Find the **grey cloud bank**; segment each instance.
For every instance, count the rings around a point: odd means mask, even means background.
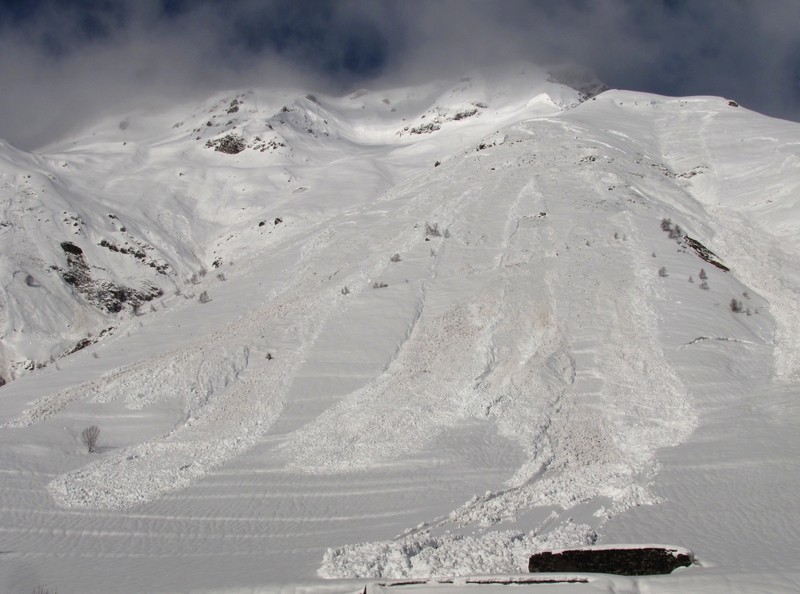
[[[573,62],[590,68],[609,86],[674,95],[709,94],[728,96],[757,111],[789,119],[800,119],[800,3],[795,0],[506,0],[496,3],[467,0],[287,0],[224,2],[216,0],[32,0],[0,2],[0,136],[21,148],[33,149],[59,137],[101,113],[122,111],[138,105],[198,97],[220,89],[294,84],[319,91],[346,92],[356,86],[382,86],[425,81],[449,73],[523,60],[545,65]]]

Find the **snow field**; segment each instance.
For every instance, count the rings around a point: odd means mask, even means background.
[[[464,120],[446,119],[479,97],[466,82],[417,123],[439,116],[443,126],[425,141],[389,134],[395,95],[295,101],[287,118],[293,151],[256,173],[258,156],[247,153],[205,175],[199,164],[224,156],[196,152],[186,188],[153,200],[153,210],[130,226],[143,237],[154,216],[162,237],[174,236],[177,270],[220,258],[226,282],[207,275],[136,324],[130,323],[92,351],[64,361],[63,386],[52,368],[3,387],[0,562],[7,584],[30,590],[45,582],[65,592],[107,591],[112,582],[123,591],[357,591],[367,580],[520,573],[535,550],[614,542],[671,542],[695,549],[703,565],[666,578],[591,578],[588,584],[551,586],[584,591],[735,591],[754,583],[789,592],[797,581],[792,559],[797,480],[792,323],[797,292],[790,262],[791,224],[773,233],[776,210],[745,197],[753,188],[724,184],[749,161],[747,180],[770,175],[771,146],[790,146],[761,119],[743,111],[735,115],[765,138],[740,155],[727,151],[726,105],[718,99],[674,100],[614,91],[559,114],[560,99],[490,106]],[[732,271],[717,269],[659,229],[665,216],[713,250]],[[101,424],[108,444],[98,456],[82,453],[76,435],[89,423]],[[144,168],[181,151],[164,146],[133,155]],[[108,179],[107,189],[120,201],[133,172]],[[165,168],[158,182],[137,188],[152,195],[177,171]],[[753,315],[729,311],[731,296],[746,301]],[[258,207],[261,185],[275,191],[274,202]],[[88,169],[100,163],[90,146],[79,165]],[[791,156],[781,157],[788,186],[794,183]],[[344,123],[362,110],[367,118],[339,135]],[[699,269],[708,271],[709,291],[699,289]],[[199,305],[194,295],[208,289],[212,302]],[[303,137],[304,116],[314,125]],[[425,233],[435,223],[442,235]]]

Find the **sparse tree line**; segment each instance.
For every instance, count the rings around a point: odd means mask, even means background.
[[[679,240],[686,236],[683,230],[678,224],[673,224],[670,218],[662,218],[660,226],[661,230],[668,233],[670,238]],[[729,302],[729,308],[732,313],[744,313],[748,316],[752,314],[754,310],[735,297]],[[709,290],[708,279],[708,275],[705,269],[701,268],[698,275],[700,281],[699,288],[703,290]],[[659,277],[665,277],[669,276],[665,266],[661,266],[658,270]],[[688,283],[695,283],[694,279],[691,274],[688,278]],[[750,296],[746,290],[743,294],[744,299],[750,299]],[[655,251],[652,256],[656,257]],[[758,313],[757,308],[755,312]]]
[[[449,229],[442,230],[437,222],[432,223],[426,222],[424,228],[424,237],[425,241],[429,241],[433,238],[442,238],[447,239],[451,237]],[[398,252],[396,252],[389,257],[390,263],[398,263],[402,261],[402,255]],[[372,286],[373,289],[387,288],[389,285],[383,281],[375,281]],[[350,294],[351,290],[345,285],[340,289],[340,293],[345,296]],[[430,252],[432,257],[436,255],[436,251],[432,248]]]
[[[683,238],[685,234],[682,228],[677,224],[672,223],[671,219],[667,218],[662,218],[661,224],[661,228],[664,232],[668,233],[669,238],[679,240]]]

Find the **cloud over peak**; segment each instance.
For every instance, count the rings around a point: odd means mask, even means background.
[[[714,94],[733,97],[755,110],[800,120],[800,4],[794,0],[736,0],[722,3],[715,0],[662,0],[644,3],[630,0],[506,0],[500,5],[473,0],[243,0],[234,3],[216,0],[8,0],[0,4],[0,76],[5,85],[0,98],[0,136],[27,149],[49,141],[103,111],[120,111],[145,101],[198,97],[225,88],[291,85],[336,92],[359,86],[418,83],[450,73],[524,60],[542,64],[577,63],[593,70],[610,86],[675,95]]]

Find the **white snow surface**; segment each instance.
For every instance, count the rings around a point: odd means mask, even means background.
[[[532,552],[579,546],[663,542],[694,550],[698,565],[659,577],[568,576],[569,584],[514,585],[514,589],[567,592],[788,592],[800,590],[797,566],[800,465],[800,126],[754,113],[716,97],[671,98],[613,90],[586,101],[536,68],[515,66],[507,72],[466,77],[417,88],[365,90],[341,98],[290,90],[253,90],[221,94],[198,106],[176,106],[171,113],[125,113],[31,155],[0,143],[0,368],[0,586],[3,592],[268,592],[499,591],[510,586],[473,583],[478,575],[518,582]],[[66,280],[67,242],[80,249],[92,282],[162,292],[157,298],[110,312]],[[91,424],[101,428],[98,451],[89,454],[79,434]],[[213,150],[229,133],[240,137],[244,150],[233,155]],[[688,237],[703,244],[728,271],[701,259]],[[418,584],[389,587],[390,580],[419,580]],[[679,234],[661,230],[665,218]]]

